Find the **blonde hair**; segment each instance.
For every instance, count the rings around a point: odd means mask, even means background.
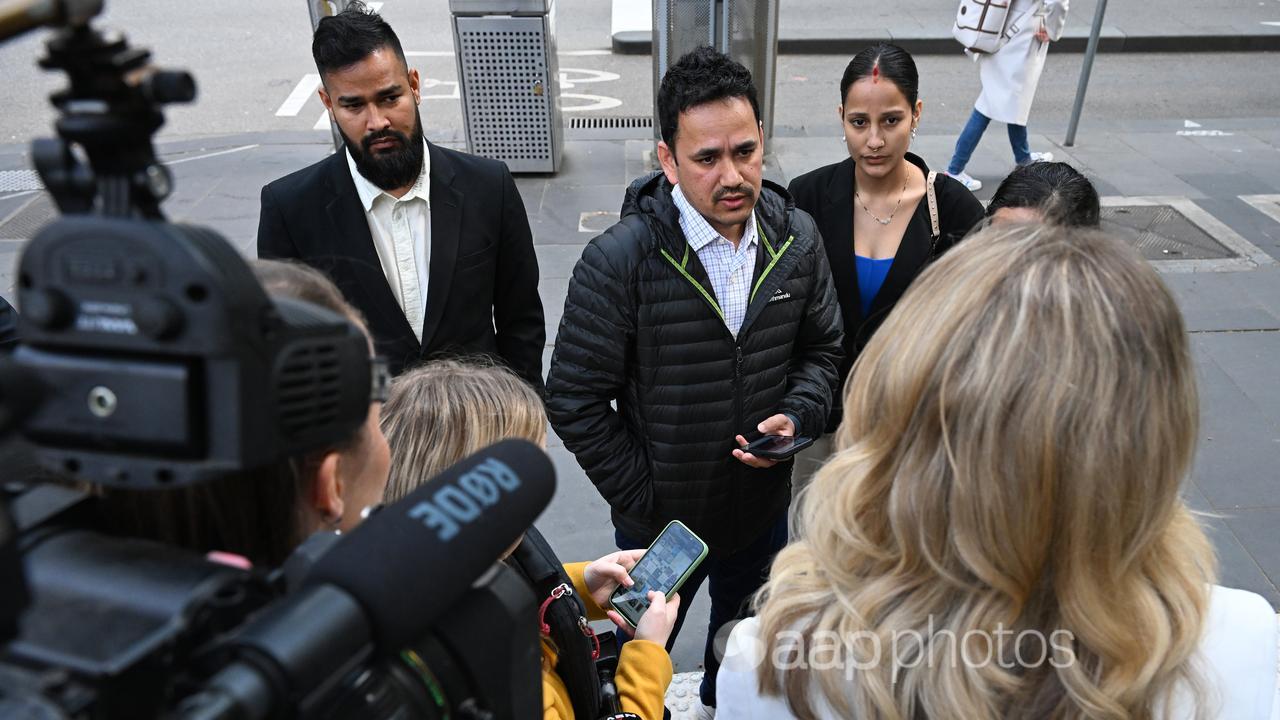
[[[464,457],[502,439],[518,438],[545,445],[546,433],[546,415],[541,400],[532,388],[508,369],[476,361],[439,360],[414,368],[397,377],[391,386],[389,398],[382,408],[381,427],[390,444],[392,455],[390,478],[384,497],[385,502],[394,502]]]
[[[798,504],[797,541],[779,554],[757,604],[767,660],[757,673],[762,693],[782,696],[801,719],[814,717],[814,698],[822,698],[843,718],[1145,718],[1166,707],[1174,687],[1201,687],[1190,661],[1200,638],[1215,568],[1211,545],[1178,494],[1190,466],[1198,428],[1198,397],[1184,325],[1173,298],[1154,270],[1129,248],[1098,231],[1013,225],[986,229],[962,243],[919,277],[860,356],[849,381],[834,456],[818,473]],[[858,671],[805,668],[783,671],[775,664],[788,630],[807,640],[833,631]],[[1024,631],[1036,632],[1047,653],[1028,665],[967,662],[1001,647],[1006,655],[1018,647],[999,630],[1025,644]]]
[[[367,324],[361,312],[349,303],[331,279],[319,270],[293,259],[255,259],[250,262],[251,270],[268,295],[286,297],[304,301],[343,315],[352,321],[368,336]]]

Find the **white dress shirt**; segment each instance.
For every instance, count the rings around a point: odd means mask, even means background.
[[[428,287],[431,240],[430,229],[430,154],[425,142],[421,173],[411,188],[401,199],[390,195],[361,175],[350,152],[346,152],[348,164],[384,274],[395,298],[405,315],[417,338],[421,343]]]
[[[675,185],[671,193],[679,213],[679,223],[687,241],[708,273],[714,295],[721,307],[726,326],[735,338],[742,324],[749,298],[755,266],[757,239],[757,229],[754,210],[744,225],[743,235],[737,247],[712,227],[709,223],[686,199],[679,185]]]

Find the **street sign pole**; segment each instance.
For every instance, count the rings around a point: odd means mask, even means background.
[[[320,20],[324,17],[338,14],[349,4],[349,0],[308,0],[307,2],[313,34],[316,29]],[[341,152],[344,147],[343,137],[337,124],[331,118],[330,125],[335,152]]]
[[[1064,146],[1069,147],[1074,146],[1075,139],[1094,60],[1098,48],[1102,26],[1108,0],[1098,0],[1090,37],[1087,47],[1076,96]]]

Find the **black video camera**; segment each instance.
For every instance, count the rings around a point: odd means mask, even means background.
[[[268,297],[239,253],[212,230],[165,223],[159,204],[172,190],[172,176],[156,158],[151,137],[162,123],[161,103],[193,100],[195,84],[187,73],[153,70],[148,53],[91,27],[102,0],[30,0],[5,6],[0,38],[42,23],[57,27],[41,66],[66,72],[71,85],[53,96],[59,139],[36,141],[32,158],[64,216],[41,231],[23,252],[17,279],[23,344],[0,368],[0,437],[18,423],[42,466],[71,483],[23,485],[24,478],[0,478],[0,717],[61,718],[527,718],[541,711],[535,598],[514,572],[492,562],[550,500],[555,478],[546,456],[528,444],[506,443],[465,461],[339,540],[327,535],[309,539],[283,569],[230,566],[183,549],[104,533],[101,503],[86,486],[147,490],[192,487],[326,446],[352,435],[365,420],[376,374],[363,333],[344,318],[316,306]],[[454,513],[447,538],[425,518]],[[13,5],[31,5],[20,23]]]

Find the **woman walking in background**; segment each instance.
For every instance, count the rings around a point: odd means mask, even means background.
[[[1060,40],[1065,26],[1069,0],[1012,0],[1004,33],[1007,40],[994,54],[976,54],[983,88],[969,120],[959,136],[947,172],[973,191],[979,190],[983,184],[964,172],[973,152],[991,120],[1006,123],[1015,162],[1020,166],[1034,162],[1053,160],[1052,153],[1031,153],[1026,127],[1035,93],[1048,51],[1049,42]]]

